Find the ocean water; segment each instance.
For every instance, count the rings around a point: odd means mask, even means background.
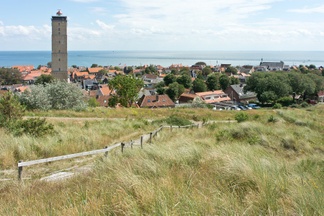
[[[68,65],[70,66],[74,65],[90,67],[94,63],[99,65],[106,66],[110,65],[115,66],[139,66],[147,64],[161,65],[165,67],[175,64],[192,65],[199,61],[203,61],[210,65],[231,64],[235,66],[244,65],[259,65],[261,60],[266,61],[282,61],[288,65],[308,65],[313,64],[317,66],[324,66],[324,51],[68,51]],[[16,65],[34,65],[35,68],[39,65],[45,65],[51,61],[51,51],[0,51],[0,67],[10,67]]]

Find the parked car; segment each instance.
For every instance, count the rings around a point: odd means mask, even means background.
[[[232,105],[231,110],[238,110],[236,111],[242,110],[237,106],[233,106]]]
[[[261,107],[257,105],[252,103],[253,104],[249,104],[247,105],[253,109],[257,109],[261,108]]]
[[[242,110],[247,110],[247,108],[245,106],[241,105],[239,106],[238,107]]]
[[[248,106],[248,105],[245,105],[246,109],[251,110],[253,108]]]

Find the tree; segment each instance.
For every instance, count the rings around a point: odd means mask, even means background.
[[[62,81],[55,80],[54,82],[48,83],[44,85],[39,85],[31,86],[29,92],[28,90],[22,93],[20,97],[21,102],[29,109],[33,110],[34,109],[39,109],[43,110],[56,109],[61,110],[68,109],[81,110],[86,107],[83,94],[80,88],[75,84],[69,83]]]
[[[125,107],[130,107],[137,99],[139,90],[143,87],[144,83],[143,84],[143,80],[135,78],[131,76],[125,75],[127,76],[120,75],[118,75],[112,79],[108,84],[110,88],[115,90],[118,97],[118,99],[119,103]]]
[[[186,88],[191,88],[192,84],[191,76],[190,76],[187,74],[183,74],[183,75],[177,78],[176,81],[180,84],[184,86]]]
[[[207,64],[204,62],[198,62],[196,63],[195,64],[195,65],[204,66],[204,68]]]
[[[169,86],[169,84],[176,82],[176,76],[175,75],[170,73],[171,74],[169,74],[163,78],[163,80],[166,86]]]
[[[230,79],[226,74],[222,74],[219,78],[219,82],[222,90],[223,90],[227,89],[228,85],[229,87],[231,83],[230,84]]]
[[[127,74],[133,73],[133,67],[129,66],[125,67],[124,68],[124,73]]]
[[[0,85],[8,85],[17,84],[21,83],[22,79],[22,75],[17,69],[5,68],[0,68]]]
[[[219,88],[219,84],[220,84],[218,80],[219,80],[218,75],[214,74],[210,74],[207,78],[206,83],[208,89],[213,91],[214,90],[220,89]]]
[[[205,77],[209,76],[208,75],[212,73],[212,69],[208,66],[206,67],[204,67],[202,71],[202,75]]]
[[[91,68],[95,68],[98,67],[98,64],[93,64],[92,63]]]
[[[236,75],[238,71],[237,68],[233,67],[234,66],[230,66],[228,67],[227,67],[225,71],[226,73],[230,73],[234,75]]]
[[[229,78],[230,84],[231,85],[239,84],[240,83],[239,79],[233,76],[232,76]]]
[[[184,86],[176,82],[175,82],[171,84],[170,84],[168,88],[167,88],[165,92],[170,98],[170,99],[174,101],[179,98],[182,93],[183,93],[185,88],[184,87]]]
[[[37,78],[35,82],[35,84],[39,84],[44,85],[47,83],[50,83],[54,81],[56,79],[51,75],[43,74]]]
[[[7,93],[3,95],[4,96],[0,98],[0,126],[3,126],[9,123],[10,122],[18,120],[22,118],[24,112],[24,108],[23,107],[19,102],[18,98],[12,93],[11,92],[7,92]]]
[[[198,78],[193,81],[193,86],[192,88],[194,92],[205,92],[207,89],[207,87],[204,81],[205,80],[199,79]]]

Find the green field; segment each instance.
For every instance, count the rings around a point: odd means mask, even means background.
[[[28,113],[29,116],[61,117],[48,119],[54,126],[56,133],[52,137],[34,138],[28,136],[14,137],[1,129],[0,152],[1,179],[10,179],[0,182],[1,199],[0,204],[0,215],[245,215],[324,215],[324,104],[305,109],[286,109],[278,110],[266,109],[245,111],[249,120],[240,123],[229,121],[235,119],[236,111],[215,111],[203,109],[94,109],[83,112],[64,112]],[[152,144],[145,143],[143,147],[126,148],[123,154],[119,149],[109,153],[107,158],[101,155],[38,165],[24,168],[22,182],[17,182],[17,160],[25,161],[97,149],[119,142],[138,138],[142,135],[154,130],[162,124],[167,125],[163,120],[170,116],[175,116],[193,121],[207,123],[202,128],[163,130],[154,139]],[[60,181],[48,182],[39,180],[55,172],[88,165],[92,165],[91,171]]]

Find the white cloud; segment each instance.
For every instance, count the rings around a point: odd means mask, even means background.
[[[305,7],[301,9],[293,9],[287,10],[290,12],[299,13],[303,13],[307,14],[312,13],[324,13],[324,5],[322,5],[320,6],[311,8]]]
[[[108,31],[113,30],[115,26],[113,25],[109,25],[100,20],[96,20],[97,25],[102,29],[106,31]]]
[[[92,13],[102,13],[100,14],[105,13],[108,11],[104,8],[102,7],[92,7],[91,10]]]

